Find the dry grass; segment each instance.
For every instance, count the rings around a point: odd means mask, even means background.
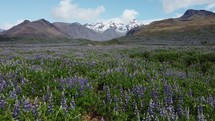
[[[102,117],[94,114],[86,114],[82,117],[83,121],[100,121]]]
[[[183,21],[179,19],[166,19],[161,21],[157,21],[152,23],[149,25],[144,26],[140,31],[135,34],[136,35],[146,35],[155,33],[166,32],[184,32],[200,30],[204,30],[213,29],[215,30],[215,19],[214,15],[212,18],[210,15],[210,17],[195,19],[194,19]]]

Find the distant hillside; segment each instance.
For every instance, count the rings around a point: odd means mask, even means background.
[[[184,15],[178,18],[172,18],[159,21],[152,22],[151,24],[143,26],[144,27],[133,29],[126,34],[131,37],[134,36],[141,38],[141,37],[148,38],[154,38],[159,39],[157,38],[164,39],[171,39],[185,41],[211,41],[215,42],[215,14],[212,12],[204,10],[194,10],[190,9],[185,12]]]
[[[110,40],[111,39],[123,36],[125,34],[122,34],[115,31],[117,30],[106,30],[106,31],[102,33],[94,31],[90,29],[85,26],[78,23],[73,23],[71,24],[67,23],[57,22],[52,24],[57,27],[62,31],[68,35],[73,39],[80,39],[78,38],[84,39],[100,41]]]
[[[47,21],[43,19],[42,19],[35,21],[31,22],[27,20],[26,20],[20,24],[16,26],[15,26],[8,30],[3,32],[2,34],[5,36],[10,37],[23,37],[40,38],[50,38],[48,39],[55,38],[69,38],[69,36],[64,33],[58,28],[54,26],[54,25]]]
[[[102,32],[97,32],[88,28],[85,26],[78,23],[71,23],[73,24],[59,22],[53,23],[48,22],[47,20],[41,19],[36,21],[31,22],[27,20],[24,21],[20,24],[16,26],[15,26],[8,30],[1,33],[2,36],[14,38],[14,37],[23,38],[28,38],[37,39],[35,38],[42,39],[55,39],[59,38],[72,39],[85,39],[89,40],[100,41],[111,40],[111,39],[124,36],[125,34],[120,33],[113,29],[108,29],[105,31],[101,33]]]

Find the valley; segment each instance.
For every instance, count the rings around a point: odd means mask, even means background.
[[[215,71],[215,14],[209,11],[189,9],[181,17],[175,18],[171,18],[153,22],[148,25],[143,25],[138,22],[131,21],[129,25],[111,22],[106,24],[102,23],[88,24],[56,22],[51,23],[44,19],[33,21],[26,20],[10,29],[0,32],[0,120],[4,121],[11,120],[16,120],[43,121],[47,120],[64,121],[64,120],[79,121],[140,121],[144,120],[151,121],[157,120],[192,121],[198,120],[203,121],[213,121],[215,118]]]

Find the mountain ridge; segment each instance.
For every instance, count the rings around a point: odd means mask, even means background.
[[[66,23],[60,22],[56,22],[52,24],[54,25],[60,29],[64,32],[68,34],[72,39],[80,39],[78,38],[85,39],[98,41],[102,41],[111,40],[111,39],[119,37],[124,36],[124,34],[119,33],[114,30],[109,30],[108,29],[109,33],[108,34],[107,30],[103,32],[101,33],[95,31],[90,29],[85,26],[81,24],[76,22],[77,23]],[[110,32],[111,31],[111,34]]]
[[[133,19],[128,23],[127,24],[120,22],[116,21],[102,22],[93,23],[89,24],[89,23],[83,25],[90,29],[94,30],[94,31],[102,33],[103,32],[106,30],[111,29],[113,29],[120,33],[124,34],[128,32],[128,31],[132,29],[143,25],[143,23],[139,22],[135,19]]]
[[[215,13],[211,12],[212,11],[200,10],[189,9],[178,19],[183,19],[181,20],[186,19],[192,19],[193,16],[204,17],[211,16],[215,15]]]
[[[1,33],[1,35],[8,37],[23,37],[38,38],[51,39],[56,38],[75,39],[84,39],[96,41],[105,41],[120,37],[124,36],[126,34],[118,33],[116,30],[112,29],[108,29],[101,33],[90,29],[83,25],[77,22],[75,23],[69,23],[57,22],[51,23],[48,21],[44,19],[38,19],[40,20],[33,21],[25,20],[21,23],[13,27],[12,28]]]
[[[51,39],[55,38],[78,39],[85,39],[97,41],[105,41],[121,37],[125,35],[130,36],[131,39],[133,35],[134,38],[139,37],[153,38],[155,37],[164,39],[164,38],[168,39],[168,37],[172,38],[176,38],[178,40],[183,40],[183,38],[187,38],[184,40],[194,40],[194,39],[198,40],[203,39],[201,40],[215,39],[215,13],[210,11],[189,9],[181,17],[175,18],[170,18],[158,21],[154,21],[148,25],[144,25],[137,22],[134,18],[130,23],[126,25],[122,23],[118,22],[110,22],[106,24],[101,22],[94,25],[92,24],[85,24],[83,25],[79,23],[69,23],[57,22],[51,23],[45,19],[41,19],[33,21],[26,20],[8,30],[1,32],[0,36],[1,35],[8,37],[23,37],[42,38],[46,38]]]
[[[49,22],[44,19],[38,19],[40,20],[32,21],[26,20],[19,24],[6,31],[2,32],[2,35],[10,37],[23,37],[40,38],[46,38],[50,39],[55,38],[69,38],[69,36],[64,33],[58,29],[58,28],[54,26]]]
[[[137,31],[133,32],[134,33],[129,35],[144,35],[156,33],[163,32],[172,32],[176,31],[180,32],[196,30],[200,29],[204,26],[206,27],[210,25],[215,25],[215,14],[212,12],[207,11],[203,10],[187,10],[181,17],[177,18],[172,18],[166,19],[159,21],[152,22],[151,24],[143,26]],[[127,32],[130,33],[132,33],[131,32]],[[135,30],[130,30],[133,31]]]

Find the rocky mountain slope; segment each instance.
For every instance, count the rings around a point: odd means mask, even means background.
[[[102,32],[98,32],[90,29],[85,26],[78,23],[71,23],[73,24],[67,23],[58,22],[54,23],[51,23],[46,20],[42,19],[39,20],[31,22],[27,20],[24,21],[20,24],[16,26],[15,26],[8,30],[1,33],[1,35],[8,37],[17,37],[21,38],[24,37],[48,39],[58,38],[77,39],[84,39],[97,41],[101,41],[112,40],[110,39],[121,37],[125,35],[125,33],[122,33],[118,32],[114,29],[112,29],[110,28]]]
[[[26,20],[20,24],[16,26],[15,26],[8,30],[1,33],[5,36],[12,37],[22,37],[39,38],[50,38],[48,39],[55,38],[69,38],[69,36],[65,33],[63,32],[58,28],[49,22],[43,19],[42,19],[35,21],[31,22],[27,20]]]
[[[100,33],[90,29],[85,26],[80,24],[81,23],[71,23],[73,24],[58,22],[57,23],[53,23],[53,25],[57,27],[62,31],[68,35],[73,39],[79,39],[77,38],[92,40],[100,41],[111,40],[111,39],[119,37],[124,36],[124,34],[122,34],[113,29],[108,29],[105,31]]]
[[[151,41],[155,40],[160,41],[158,40],[177,41],[182,41],[188,43],[198,43],[207,42],[211,43],[215,43],[215,14],[212,12],[204,10],[196,10],[190,9],[185,12],[181,17],[177,18],[172,18],[159,21],[152,22],[151,24],[141,27],[130,30],[126,35],[130,38],[142,39],[143,40],[147,39]]]

